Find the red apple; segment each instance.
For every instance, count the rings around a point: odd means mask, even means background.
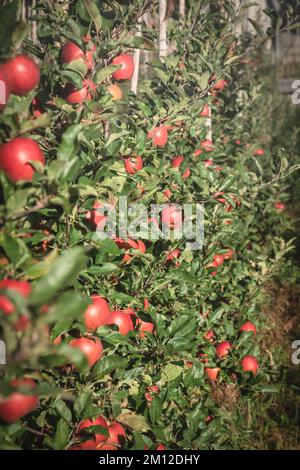
[[[120,423],[116,422],[112,422],[109,426],[108,428],[109,432],[109,441],[113,443],[117,444],[120,446],[127,436],[124,428]]]
[[[134,174],[139,171],[142,170],[143,166],[143,161],[141,157],[140,156],[136,156],[134,157],[126,158],[124,161],[124,163],[125,169],[128,174]]]
[[[204,151],[209,152],[207,151],[212,151],[214,150],[214,146],[212,141],[208,139],[205,140],[201,142],[201,147]]]
[[[218,377],[218,375],[221,369],[219,368],[205,368],[204,371],[207,377],[212,381],[216,381]]]
[[[169,253],[168,254],[166,258],[166,261],[171,261],[175,259],[179,258],[181,253],[179,249],[174,249],[176,250],[173,250]]]
[[[6,315],[9,315],[13,313],[15,309],[14,305],[13,304],[8,298],[3,295],[0,295],[0,311]]]
[[[91,49],[86,51],[86,53],[78,46],[74,42],[68,41],[63,47],[61,51],[61,61],[63,64],[67,63],[67,64],[73,61],[81,59],[84,61],[86,66],[88,70],[92,70],[94,66],[93,54],[97,48],[94,44]]]
[[[113,311],[115,312],[111,312],[111,315],[110,324],[113,324],[117,326],[121,335],[127,335],[129,332],[134,330],[133,322],[132,321],[130,315],[127,314],[122,311]]]
[[[0,289],[5,289],[17,291],[19,294],[26,298],[30,296],[31,290],[31,285],[26,281],[21,281],[13,279],[5,279],[0,281]]]
[[[252,372],[254,376],[256,374],[258,369],[259,369],[259,364],[257,360],[254,356],[250,355],[246,355],[242,360],[241,363],[243,371],[248,372]]]
[[[86,356],[88,364],[91,367],[99,360],[101,359],[103,351],[103,347],[101,342],[96,338],[90,339],[85,337],[82,337],[71,340],[69,344],[70,346],[79,349]]]
[[[182,225],[182,212],[180,208],[175,205],[169,205],[162,210],[161,218],[162,220],[162,224],[172,229],[177,229],[181,227]]]
[[[212,261],[214,262],[208,264],[208,265],[205,267],[209,269],[211,268],[218,268],[218,263],[217,265],[216,261]],[[217,269],[215,271],[211,271],[210,274],[212,276],[218,275],[217,274]]]
[[[166,199],[170,199],[172,195],[172,193],[170,189],[168,187],[167,189],[163,191],[163,195],[164,195]]]
[[[136,311],[131,308],[132,307],[128,307],[121,310],[121,311],[126,314],[128,315],[132,315],[130,316],[134,317],[136,316]]]
[[[202,363],[207,363],[208,361],[208,354],[203,353],[199,352],[196,355],[200,360]],[[213,342],[213,340],[210,340],[210,342]]]
[[[90,331],[94,331],[101,326],[108,325],[110,321],[110,310],[108,302],[104,298],[100,296],[95,296],[90,298],[93,303],[88,306],[84,314],[85,324],[86,328]]]
[[[62,337],[61,336],[57,336],[53,341],[53,344],[56,345],[60,345],[62,341]]]
[[[220,266],[223,265],[224,261],[224,256],[220,254],[216,254],[218,255],[214,255],[213,257],[214,263],[215,261],[216,266]]]
[[[132,248],[136,250],[138,250],[145,254],[146,251],[146,247],[143,241],[141,240],[137,240],[137,241],[130,239],[122,240],[124,239],[117,238],[113,240],[115,241],[115,242],[121,250],[122,249],[128,250]]]
[[[67,64],[73,61],[81,59],[85,60],[85,54],[83,50],[73,42],[69,41],[62,47],[61,52],[61,60],[63,64],[67,63]]]
[[[154,327],[153,323],[149,322],[146,322],[138,318],[136,322],[136,324],[140,332],[140,337],[143,338],[146,336],[145,332],[149,333],[153,333],[154,329]]]
[[[136,249],[138,249],[138,243],[135,241],[131,239],[127,239],[125,240],[123,239],[118,238],[114,239],[114,240],[116,244],[117,244],[120,249],[124,249],[127,250],[131,248]]]
[[[163,125],[156,127],[151,131],[148,134],[148,138],[151,138],[154,146],[161,147],[163,147],[167,144],[168,140],[168,128],[170,127]]]
[[[3,65],[4,71],[7,76],[7,79],[11,87],[11,92],[21,96],[25,95],[35,88],[38,84],[40,80],[40,71],[39,67],[33,59],[28,56],[24,54],[20,54],[10,59]]]
[[[213,90],[218,90],[216,91],[222,90],[226,87],[228,83],[227,82],[225,79],[221,79],[215,83],[213,87]]]
[[[208,104],[205,104],[204,108],[203,109],[200,114],[201,117],[209,117],[210,115],[210,108]]]
[[[97,445],[95,450],[103,451],[104,450],[114,451],[118,450],[118,447],[115,445],[107,443],[109,441],[102,443],[101,443]]]
[[[212,159],[207,159],[206,161],[205,159],[204,166],[207,168],[211,166],[215,164],[214,163]]]
[[[265,155],[265,151],[262,149],[257,149],[254,153],[255,156],[261,156]]]
[[[187,168],[182,175],[182,178],[185,179],[189,178],[191,174],[191,172],[189,168]]]
[[[232,347],[231,343],[227,341],[224,341],[220,343],[216,346],[216,353],[219,358],[221,358],[227,355]]]
[[[78,427],[77,432],[78,437],[86,435],[83,430],[87,430],[91,427],[95,426],[99,426],[103,428],[108,431],[109,431],[108,425],[104,417],[102,415],[92,418],[88,418],[81,421]],[[96,450],[97,446],[107,441],[108,437],[108,434],[102,434],[98,432],[98,433],[94,435],[89,439],[79,444],[79,450]]]
[[[180,156],[176,156],[172,161],[172,167],[175,168],[179,168],[183,161],[184,161],[184,158],[181,154]]]
[[[5,279],[0,282],[0,289],[16,290],[16,291],[25,298],[29,297],[31,290],[31,286],[28,282],[24,281],[20,281],[12,279]],[[27,314],[20,314],[14,325],[14,331],[25,331],[30,324],[31,323],[30,319]],[[15,311],[15,307],[11,301],[6,297],[4,295],[0,295],[0,309],[4,314],[9,315]]]
[[[255,325],[252,322],[248,321],[241,326],[240,331],[243,332],[253,332],[255,335],[257,332]]]
[[[227,202],[225,198],[219,196],[222,196],[226,193],[222,192],[218,192],[213,195],[213,196],[216,200],[217,198],[217,201],[223,204],[226,204]]]
[[[113,59],[112,61],[112,65],[117,65],[121,67],[113,73],[112,76],[116,81],[129,80],[131,79],[134,71],[134,63],[133,59],[130,55],[126,54],[121,54]]]
[[[285,208],[285,204],[282,202],[278,201],[274,203],[274,207],[278,212],[282,212]]]
[[[37,395],[32,393],[30,394],[25,394],[17,391],[19,387],[25,387],[30,390],[34,389],[36,385],[34,381],[26,378],[16,379],[11,381],[11,385],[17,390],[7,397],[0,398],[0,419],[8,423],[13,423],[26,415],[32,411],[37,407],[39,399]]]
[[[166,450],[166,446],[163,444],[159,444],[156,448],[155,450],[159,451],[163,451]]]
[[[151,386],[146,387],[148,388],[147,389],[150,393],[154,393],[156,394],[160,392],[160,388],[155,384]]]
[[[142,240],[138,240],[138,250],[142,252],[142,253],[146,253],[146,247],[143,241]]]
[[[96,85],[89,79],[83,80],[83,86],[81,89],[77,89],[71,84],[66,85],[63,91],[63,95],[66,101],[70,104],[80,104],[86,101],[91,101],[96,93]]]
[[[93,205],[93,210],[87,212],[86,215],[86,220],[90,223],[95,227],[102,229],[105,227],[108,218],[97,209],[101,209],[104,207],[102,203],[98,201],[96,201]]]
[[[204,337],[204,339],[210,342],[213,342],[214,335],[215,336],[213,331],[212,330],[208,330],[210,331],[207,331],[203,337]]]
[[[31,166],[30,161],[35,161],[40,162],[43,166],[45,163],[45,158],[37,142],[29,138],[22,137],[18,137],[4,144],[0,145],[0,170],[2,170],[13,183],[20,181],[31,181],[35,172],[34,168]]]

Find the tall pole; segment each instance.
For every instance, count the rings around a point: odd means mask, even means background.
[[[37,25],[36,21],[33,21],[31,30],[32,38],[33,43],[37,44]],[[35,12],[36,4],[36,0],[32,0],[32,6],[31,13]]]
[[[184,21],[185,17],[185,0],[179,0],[179,16],[182,21]]]
[[[137,47],[134,52],[133,61],[134,59],[134,72],[131,81],[131,91],[135,94],[137,94],[138,86],[139,73],[140,59],[141,50]],[[141,23],[142,19],[138,19],[137,31],[136,36],[141,38]]]
[[[207,128],[206,139],[212,141],[212,110],[210,105],[209,108],[209,115],[205,122],[205,124]]]
[[[159,0],[159,57],[162,61],[164,59],[163,58],[167,56],[167,31],[165,18],[166,14],[167,0]]]

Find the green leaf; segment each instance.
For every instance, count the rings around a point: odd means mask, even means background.
[[[46,113],[44,113],[37,117],[37,118],[22,122],[20,128],[20,132],[23,134],[34,131],[35,129],[44,128],[49,126],[51,122],[51,118],[50,114]]]
[[[251,24],[256,31],[259,35],[259,36],[263,36],[263,32],[261,26],[254,20],[250,18],[247,18],[247,19]]]
[[[36,263],[29,267],[25,272],[28,279],[33,280],[38,279],[47,274],[53,262],[53,261],[57,256],[57,251],[52,251],[44,260],[38,263]]]
[[[50,338],[53,342],[56,338],[57,337],[66,332],[69,330],[72,324],[72,320],[67,320],[69,321],[64,321],[56,323],[52,330]]]
[[[127,178],[122,176],[113,176],[115,177],[107,178],[101,183],[103,187],[108,187],[110,190],[118,193],[122,191],[127,180]]]
[[[69,70],[78,73],[78,75],[82,78],[84,78],[87,72],[87,68],[83,59],[78,59],[70,62],[66,65],[66,69],[64,70]]]
[[[182,366],[177,365],[173,364],[167,364],[166,366],[162,368],[161,373],[161,378],[160,383],[170,382],[180,376],[180,375],[183,371],[184,370]]]
[[[101,266],[93,266],[88,269],[87,272],[95,276],[100,276],[112,274],[112,273],[117,271],[121,268],[119,266],[113,263],[106,262]]]
[[[58,149],[57,156],[59,160],[67,161],[71,159],[76,151],[77,145],[77,139],[79,134],[82,130],[82,124],[75,124],[70,126],[69,126],[67,130],[63,134],[61,143]]]
[[[93,22],[98,33],[101,28],[102,24],[102,19],[99,11],[98,8],[95,3],[91,0],[81,0],[89,16]]]
[[[20,266],[30,259],[30,254],[24,241],[20,239],[13,238],[4,232],[0,233],[0,244],[5,252],[8,258],[14,263],[16,267]]]
[[[7,202],[6,206],[8,211],[13,214],[19,212],[21,212],[24,208],[26,206],[27,200],[32,192],[32,189],[18,189],[12,193],[8,199]]]
[[[87,261],[87,259],[82,248],[75,247],[70,249],[54,261],[47,275],[40,280],[34,285],[30,298],[30,303],[33,305],[40,305],[46,303],[51,300],[55,293],[57,293],[66,287],[84,267]]]
[[[30,30],[30,26],[28,22],[22,21],[20,21],[15,24],[13,32],[11,37],[11,41],[14,47],[14,49],[18,49],[21,45],[27,36]]]
[[[130,304],[134,299],[133,297],[127,294],[122,292],[118,292],[114,291],[115,292],[110,293],[110,297],[112,300],[116,300],[118,303],[118,301],[123,304]]]
[[[119,68],[119,66],[110,65],[105,67],[104,67],[98,71],[95,78],[95,82],[96,84],[100,84],[104,81],[109,77],[111,76],[113,72]]]
[[[119,356],[108,355],[110,356],[106,356],[99,361],[98,362],[95,366],[93,370],[93,376],[97,377],[98,380],[101,377],[103,377],[114,370],[118,370],[127,368],[126,367],[128,362],[126,358],[118,357]]]
[[[55,439],[55,443],[54,448],[57,450],[61,450],[65,448],[69,440],[69,436],[71,432],[71,428],[67,422],[63,419],[59,420],[59,421],[56,426]]]
[[[91,392],[84,391],[76,399],[74,403],[74,411],[77,417],[78,418],[85,417],[84,414],[84,410],[88,408],[91,403]]]
[[[70,319],[74,320],[80,317],[84,318],[82,314],[83,314],[87,307],[89,303],[87,299],[82,297],[79,293],[75,292],[66,292],[60,296],[58,301],[50,309],[45,317],[45,322],[50,323],[57,321],[64,321]]]
[[[70,422],[72,421],[72,414],[70,410],[64,401],[60,399],[57,399],[54,404],[54,407],[55,409],[58,413],[65,421]]]
[[[146,419],[143,415],[139,415],[132,412],[127,412],[122,414],[117,417],[118,421],[126,425],[135,431],[140,432],[147,432],[150,428],[149,424],[147,423]]]
[[[152,423],[154,423],[158,422],[161,416],[162,410],[162,401],[158,398],[154,398],[151,403],[149,410],[149,413]]]
[[[14,31],[15,27],[16,20],[20,13],[21,5],[19,0],[13,0],[10,2],[6,2],[6,5],[1,5],[0,8],[1,23],[0,24],[0,49],[1,55],[7,55],[12,43],[11,39],[13,31]]]

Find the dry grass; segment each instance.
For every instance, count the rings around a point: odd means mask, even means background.
[[[273,348],[277,346],[282,347],[286,344],[290,345],[291,341],[296,335],[300,328],[299,302],[300,298],[300,285],[291,284],[287,284],[280,286],[274,283],[270,283],[265,290],[267,299],[266,305],[262,309],[262,314],[268,318],[270,326],[263,335],[263,341],[266,348]],[[273,334],[270,335],[270,330]]]
[[[300,317],[299,313],[300,285],[290,284],[279,285],[272,282],[266,289],[266,296],[267,300],[261,314],[268,318],[268,328],[261,334],[261,348],[267,352],[274,351],[270,359],[276,371],[274,379],[279,388],[279,393],[273,395],[260,397],[255,404],[255,416],[252,424],[256,426],[253,442],[253,448],[278,450],[282,449],[295,450],[300,448],[300,366],[293,365],[291,361],[291,344],[296,338],[300,340]]]

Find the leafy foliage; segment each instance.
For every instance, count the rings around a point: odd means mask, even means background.
[[[66,449],[78,444],[77,425],[84,419],[102,415],[125,426],[127,434],[125,449],[154,448],[161,442],[171,449],[182,448],[195,449],[239,447],[239,438],[232,431],[246,432],[242,410],[250,399],[269,390],[277,370],[260,343],[259,335],[266,325],[261,310],[263,288],[282,268],[293,241],[285,242],[283,236],[291,224],[284,214],[274,208],[275,201],[287,202],[289,197],[285,176],[297,168],[293,143],[286,146],[271,139],[277,103],[266,84],[262,86],[263,60],[255,51],[248,55],[249,36],[245,42],[235,31],[241,12],[235,9],[232,2],[187,2],[187,15],[184,21],[179,20],[175,9],[168,21],[168,39],[171,50],[163,63],[156,59],[157,27],[157,2],[150,2],[151,23],[142,23],[141,37],[137,35],[137,19],[142,17],[146,3],[139,0],[106,2],[78,0],[67,3],[39,1],[32,17],[38,24],[38,42],[33,42],[21,28],[8,28],[18,16],[18,1],[6,2],[1,11],[9,21],[1,27],[1,37],[12,38],[1,50],[3,59],[21,50],[33,56],[39,63],[42,75],[39,87],[23,97],[12,95],[1,115],[1,142],[25,135],[37,140],[46,157],[46,167],[37,169],[32,181],[14,184],[1,172],[2,194],[1,217],[3,229],[0,235],[2,277],[29,281],[33,287],[27,299],[13,291],[3,290],[16,308],[11,316],[1,314],[2,336],[7,347],[7,364],[2,370],[2,395],[9,396],[10,379],[25,376],[36,380],[40,406],[21,421],[0,426],[1,448],[41,448]],[[129,204],[141,201],[147,205],[168,202],[164,193],[169,188],[171,203],[205,202],[205,243],[202,251],[187,251],[184,240],[179,242],[145,240],[146,253],[130,249],[130,261],[124,259],[124,250],[111,240],[99,240],[94,227],[86,218],[96,200],[116,204],[118,196],[126,196]],[[85,332],[84,315],[93,293],[106,297],[112,310],[132,308],[140,319],[154,324],[154,332],[141,335],[137,321],[134,330],[123,337],[113,325],[102,326],[95,332]],[[109,62],[118,53],[132,53],[135,47],[148,51],[149,63],[142,65],[138,96],[130,92],[128,83],[121,84],[124,94],[122,101],[114,101],[108,89],[114,69]],[[83,353],[69,346],[71,340],[83,335],[97,337],[104,346],[103,357],[90,368]],[[69,83],[80,89],[87,73],[97,86],[95,98],[75,106],[65,102],[63,89]],[[62,47],[69,39],[86,52],[96,45],[94,69],[89,72],[81,59],[62,65],[60,55]],[[214,149],[208,152],[200,148],[208,130],[200,113],[207,104],[211,105]],[[169,125],[168,142],[164,148],[155,147],[146,134],[158,125]],[[267,11],[274,24],[268,31],[262,31],[255,25],[250,40],[256,47],[279,28],[278,18]],[[131,176],[124,170],[124,157],[142,155],[144,168]],[[256,356],[261,367],[255,376],[242,370],[241,359],[248,354]],[[217,268],[214,276],[208,267],[216,254],[225,255],[231,247],[234,255]],[[229,355],[217,358],[215,346],[225,339],[233,345]],[[22,313],[30,318],[25,330],[15,332],[15,322]],[[254,322],[259,334],[241,333],[240,327],[246,321]],[[205,368],[221,368],[217,383],[206,377]],[[229,85],[215,95],[214,85],[221,79],[226,79]],[[172,168],[172,158],[183,154],[184,161],[180,169]],[[178,247],[180,258],[168,262],[165,257]],[[208,331],[214,331],[213,342],[204,338]],[[190,178],[181,177],[188,167],[191,172]],[[258,148],[264,149],[264,156],[254,155]],[[295,13],[290,11],[290,27]],[[32,101],[38,99],[38,112]]]

